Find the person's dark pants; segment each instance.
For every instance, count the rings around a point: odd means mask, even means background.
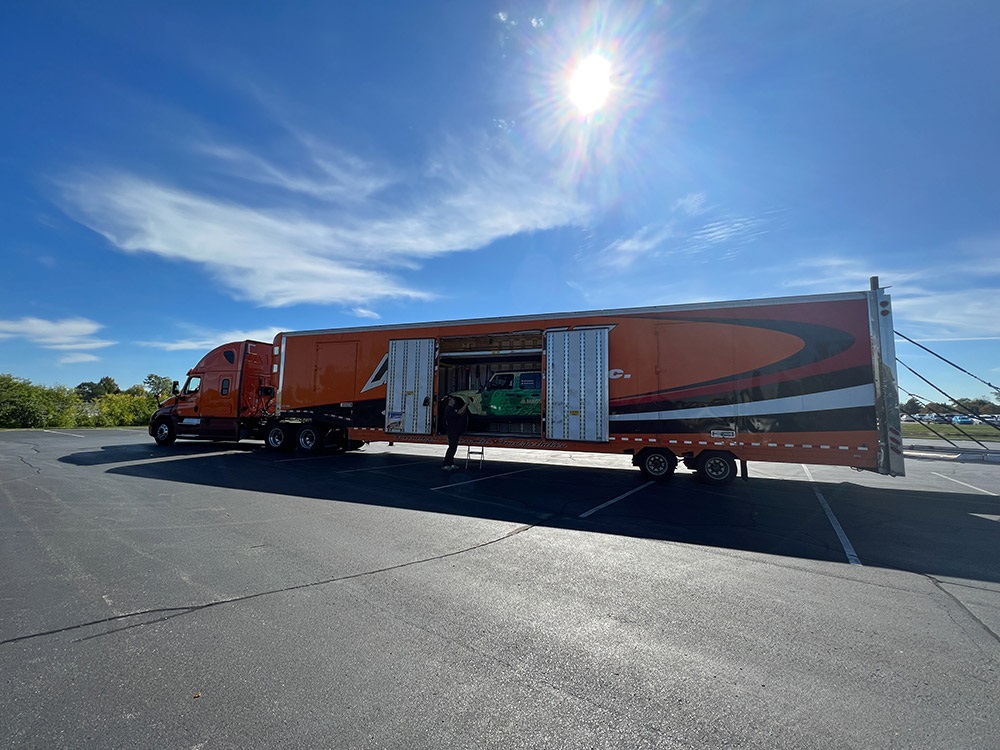
[[[445,454],[444,461],[444,466],[449,466],[454,465],[454,457],[456,454],[461,436],[461,432],[454,432],[448,431],[448,448]]]

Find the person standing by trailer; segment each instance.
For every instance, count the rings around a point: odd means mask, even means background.
[[[442,469],[450,471],[455,469],[454,459],[461,437],[467,429],[469,417],[468,410],[468,403],[450,395],[446,400],[444,412],[444,418],[448,441],[448,447],[444,459]]]

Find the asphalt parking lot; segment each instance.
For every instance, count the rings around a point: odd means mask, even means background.
[[[441,448],[375,445],[357,453],[311,457],[269,452],[256,445],[179,444],[163,450],[139,430],[0,431],[0,669],[6,685],[0,715],[9,747],[722,747],[997,747],[1000,697],[1000,464],[961,455],[914,451],[904,478],[883,477],[836,467],[752,463],[749,481],[712,489],[680,471],[668,484],[647,483],[623,456],[487,451],[486,460],[450,473],[439,471]]]

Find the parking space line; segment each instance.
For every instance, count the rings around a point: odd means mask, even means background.
[[[84,438],[85,436],[72,433],[65,432],[54,430],[46,429],[41,430],[47,433],[73,437],[80,438]]]
[[[983,493],[987,495],[996,497],[998,495],[992,492],[944,475],[937,472],[930,472],[934,475],[939,477],[956,483],[963,486]]]
[[[855,565],[862,565],[862,564],[844,530],[817,485],[808,467],[804,463],[802,467],[816,495],[839,539],[850,564]]]
[[[466,485],[489,480],[500,477],[534,470],[534,466],[532,468],[495,474],[471,480],[433,487],[429,490],[439,490]]]
[[[579,515],[579,518],[583,518],[588,517],[594,513],[607,507],[655,483],[655,481],[649,481],[644,484],[587,511]]]

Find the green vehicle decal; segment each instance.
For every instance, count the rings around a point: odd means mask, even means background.
[[[477,416],[530,418],[541,416],[541,371],[527,371],[525,372],[503,372],[494,374],[484,388],[480,390],[457,391],[450,395],[461,398],[468,403],[470,413]]]

